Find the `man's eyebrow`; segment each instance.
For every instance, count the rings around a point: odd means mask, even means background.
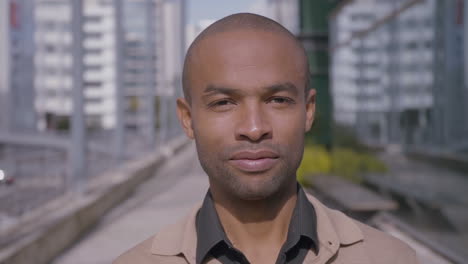
[[[294,84],[290,82],[285,82],[283,83],[279,83],[267,86],[263,88],[265,92],[269,93],[267,94],[272,94],[284,91],[289,92],[297,96],[298,92],[297,88]],[[208,96],[216,94],[220,94],[233,95],[242,93],[242,91],[237,89],[212,85],[211,84],[207,86],[203,92],[206,96]]]
[[[230,95],[235,94],[240,92],[236,89],[225,87],[221,87],[212,85],[208,85],[203,92],[205,94],[211,95],[212,94],[225,94]]]
[[[293,83],[289,82],[284,82],[286,83],[280,83],[265,87],[266,90],[268,90],[268,92],[273,94],[274,93],[285,91],[285,92],[289,92],[295,95],[299,94],[298,93],[298,90],[296,86]]]

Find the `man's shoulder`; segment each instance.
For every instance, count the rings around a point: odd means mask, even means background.
[[[318,220],[322,220],[322,228],[326,226],[325,221],[329,221],[334,233],[337,235],[340,245],[339,254],[341,259],[356,260],[358,259],[365,263],[398,263],[410,263],[408,264],[418,263],[415,251],[408,245],[402,241],[390,235],[368,225],[355,220],[340,211],[328,208],[319,201],[314,198],[309,196],[309,200],[313,203],[318,215]],[[330,232],[324,234],[329,236]]]
[[[168,256],[156,254],[152,252],[153,243],[155,242],[155,237],[159,234],[156,234],[147,239],[128,250],[121,255],[113,261],[113,264],[132,264],[136,263],[141,264],[156,264],[160,263],[169,264],[187,264],[184,258],[180,256]]]
[[[376,229],[368,225],[356,221],[357,224],[363,232],[364,236],[364,246],[367,252],[373,261],[373,262],[384,259],[390,259],[395,260],[391,263],[418,263],[416,253],[410,246],[397,238],[393,236]]]
[[[118,257],[113,263],[116,264],[139,263],[153,263],[154,261],[151,257],[151,253],[150,251],[152,243],[154,236],[151,236],[151,237],[138,244],[132,248],[128,250]]]
[[[412,264],[419,263],[417,259],[416,253],[409,245],[397,238],[389,234],[383,232],[371,226],[353,219],[341,212],[331,209],[327,209],[332,218],[343,218],[338,222],[348,221],[353,223],[359,229],[362,234],[362,240],[355,243],[346,244],[340,249],[341,253],[351,253],[356,256],[356,251],[362,250],[362,253],[367,256],[369,262],[371,263]],[[343,232],[342,228],[337,227],[335,230],[338,232]],[[338,221],[335,219],[334,222],[336,225]]]
[[[187,264],[187,258],[194,259],[193,252],[195,251],[190,248],[186,249],[184,244],[194,244],[196,239],[195,234],[195,216],[200,206],[196,205],[189,214],[175,222],[164,227],[154,235],[133,247],[118,257],[113,263],[117,264],[142,263],[140,264],[153,263],[183,264]]]

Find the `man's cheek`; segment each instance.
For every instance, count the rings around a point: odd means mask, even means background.
[[[198,135],[199,142],[203,144],[202,148],[207,148],[205,147],[209,146],[209,148],[213,150],[217,147],[221,146],[223,141],[227,140],[227,134],[229,134],[224,132],[226,131],[220,131],[221,127],[217,124],[212,122],[199,122],[195,127],[196,135]]]
[[[290,119],[285,119],[280,122],[276,122],[275,129],[278,133],[275,133],[283,139],[288,140],[295,140],[297,137],[297,135],[303,133],[303,131],[305,127],[305,123],[301,122],[295,118],[288,118]]]

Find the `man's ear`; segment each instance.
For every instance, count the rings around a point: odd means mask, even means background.
[[[185,98],[178,98],[177,101],[177,112],[178,118],[186,134],[190,139],[194,139],[194,134],[192,126],[192,121],[191,108],[189,104],[186,100]]]
[[[308,93],[306,95],[306,119],[305,132],[307,132],[310,130],[314,120],[315,115],[316,103],[316,90],[314,89],[310,89]]]

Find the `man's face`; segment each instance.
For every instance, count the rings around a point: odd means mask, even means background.
[[[195,140],[200,162],[209,177],[212,194],[235,197],[246,200],[264,199],[294,185],[297,168],[302,158],[304,143],[304,133],[311,128],[315,106],[315,90],[305,93],[306,77],[303,54],[293,41],[277,33],[247,30],[241,30],[222,33],[218,33],[201,41],[194,51],[188,76],[191,102],[178,99],[178,114],[187,135]]]

